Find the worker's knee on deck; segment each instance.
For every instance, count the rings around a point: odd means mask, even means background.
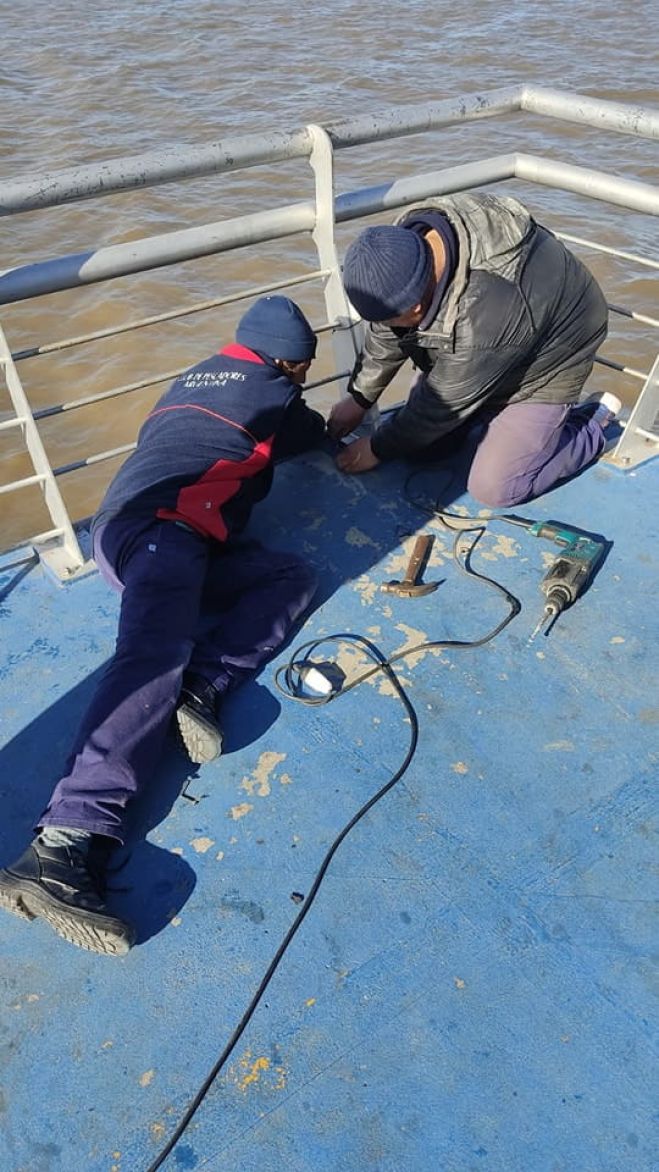
[[[468,491],[479,503],[492,508],[507,508],[521,503],[530,496],[530,487],[527,481],[522,484],[516,484],[493,475],[486,469],[478,469],[469,475],[467,486]]]

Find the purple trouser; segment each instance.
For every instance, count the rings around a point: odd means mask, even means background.
[[[509,507],[544,493],[558,481],[573,475],[592,461],[604,448],[605,438],[601,425],[592,416],[592,405],[585,409],[576,406],[522,402],[508,405],[484,423],[484,432],[479,440],[470,469],[467,487],[471,494],[482,503],[494,507]]]
[[[122,825],[126,804],[144,791],[162,749],[186,669],[204,677],[222,693],[249,677],[280,645],[313,596],[316,584],[312,571],[294,555],[264,549],[255,542],[223,546],[169,521],[146,523],[116,517],[95,533],[94,554],[102,576],[122,593],[116,653],[108,665],[80,729],[63,778],[59,781],[39,825],[76,827],[122,841]]]

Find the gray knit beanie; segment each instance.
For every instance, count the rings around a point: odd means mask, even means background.
[[[271,358],[297,362],[310,360],[315,357],[317,339],[306,317],[295,303],[287,297],[274,295],[264,297],[256,301],[241,318],[236,329],[236,342]]]
[[[343,270],[343,279],[346,292],[355,309],[367,321],[376,322],[386,321],[406,312],[422,300],[432,274],[432,253],[424,238],[417,232],[402,226],[385,225],[366,228],[346,251]]]

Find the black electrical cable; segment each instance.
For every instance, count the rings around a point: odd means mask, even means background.
[[[486,528],[491,521],[500,521],[529,530],[534,523],[528,519],[512,514],[490,514],[486,517],[476,517],[472,515],[463,515],[452,513],[440,507],[438,497],[432,506],[410,494],[410,486],[411,482],[424,473],[435,469],[433,465],[426,465],[416,469],[407,476],[403,486],[403,495],[406,500],[421,511],[432,517],[436,517],[449,529],[453,531],[468,531],[475,528]],[[449,476],[444,488],[448,489],[453,479],[453,474],[449,469]]]
[[[329,848],[317,872],[302,906],[276,952],[246,1010],[217,1061],[201,1086],[169,1140],[146,1172],[157,1172],[177,1143],[218,1075],[233,1051],[254,1013],[284,955],[311,907],[330,863],[340,845],[354,827],[377,802],[397,783],[406,771],[414,755],[418,739],[418,720],[415,710],[398,678],[376,646],[364,637],[355,635],[337,635],[329,638],[350,639],[360,644],[372,658],[378,661],[376,670],[383,670],[392,683],[408,714],[411,726],[410,743],[402,764],[390,779],[365,803],[342,829]]]
[[[302,659],[293,658],[286,664],[278,668],[275,674],[275,684],[280,692],[301,703],[311,706],[319,706],[330,702],[347,693],[373,675],[396,662],[424,650],[443,649],[468,649],[481,647],[496,637],[520,611],[521,605],[518,599],[503,585],[473,569],[470,564],[471,554],[485,531],[485,526],[480,520],[469,527],[477,530],[475,538],[470,542],[464,565],[459,556],[459,546],[466,528],[461,529],[454,540],[453,556],[457,566],[467,577],[475,577],[504,596],[509,606],[508,614],[490,631],[480,639],[470,640],[428,640],[405,649],[386,658],[382,657],[378,664],[357,676],[347,684],[325,696],[313,697],[301,695],[300,686],[294,681],[293,672],[314,664],[310,657],[320,644],[341,639],[348,641],[359,638],[353,635],[342,635],[325,636],[302,645],[297,650],[296,655],[306,652]],[[287,683],[285,688],[280,682],[282,675]]]
[[[176,1145],[242,1036],[284,955],[311,908],[331,861],[339,847],[353,828],[365,815],[404,775],[415,753],[418,740],[418,719],[413,706],[391,665],[422,650],[435,649],[464,649],[481,647],[497,636],[521,609],[520,601],[501,584],[474,570],[470,564],[471,554],[485,531],[487,521],[471,517],[472,525],[462,525],[454,540],[453,555],[459,569],[468,576],[477,578],[503,595],[509,604],[509,613],[489,632],[478,640],[441,640],[427,641],[386,658],[375,645],[363,636],[347,633],[326,636],[302,645],[287,664],[279,668],[275,676],[276,687],[292,699],[311,705],[324,704],[345,694],[377,672],[383,670],[394,687],[409,716],[411,728],[410,743],[402,764],[384,785],[365,802],[335,838],[323,859],[299,912],[284,937],[243,1015],[218,1059],[197,1092],[172,1135],[145,1172],[157,1172]],[[375,662],[374,666],[326,697],[314,698],[302,697],[291,673],[310,662],[309,655],[322,644],[333,641],[354,642],[362,646]],[[475,530],[476,534],[466,551],[464,565],[459,556],[459,544],[466,529]],[[284,673],[288,686],[284,689],[278,680]],[[295,655],[306,651],[308,655],[301,661]]]

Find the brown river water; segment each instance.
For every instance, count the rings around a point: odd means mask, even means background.
[[[377,6],[342,0],[292,5],[276,0],[219,3],[185,0],[29,1],[0,0],[4,52],[0,64],[0,180],[115,158],[175,144],[204,144],[236,135],[341,121],[352,116],[531,82],[598,97],[657,107],[658,35],[654,0],[603,6],[588,0],[463,3],[380,0]],[[268,206],[310,199],[312,188],[309,165],[299,162],[152,188],[5,218],[2,222],[3,269],[223,219]],[[0,319],[13,352],[232,292],[317,266],[310,241],[294,241],[204,259],[3,308]],[[657,183],[657,143],[523,115],[479,122],[337,155],[337,193],[517,149]],[[240,309],[233,306],[19,363],[20,374],[34,410],[191,365],[228,340]],[[551,228],[659,259],[657,224],[652,218],[526,183],[496,188],[521,198]],[[166,384],[44,421],[41,432],[54,467],[132,441],[142,418]],[[599,277],[610,302],[659,317],[656,272],[574,247]],[[3,495],[0,549],[50,526],[36,488]],[[615,317],[604,355],[646,371],[659,348],[657,332]],[[74,519],[91,514],[118,462],[114,460],[60,478],[60,486]],[[0,481],[29,476],[32,468],[11,431],[0,434]],[[640,384],[598,367],[591,384],[632,402]],[[306,288],[295,295],[315,323],[325,318],[320,296]],[[331,353],[324,345],[313,378],[331,373]],[[312,392],[314,404],[328,409],[337,391]],[[337,234],[341,250],[358,229],[352,224]]]

